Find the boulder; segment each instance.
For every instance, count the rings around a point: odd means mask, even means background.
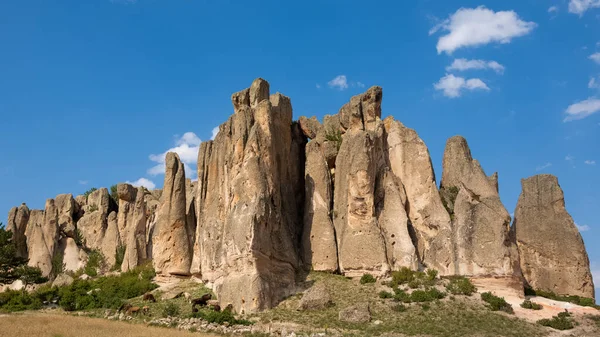
[[[452,256],[451,227],[450,218],[442,203],[436,184],[435,177],[428,148],[423,141],[414,130],[406,127],[401,123],[395,120],[390,116],[384,120],[387,137],[386,140],[390,166],[393,173],[401,182],[408,202],[406,208],[414,236],[415,243],[420,261],[427,267],[435,269],[442,275],[454,274],[454,268]]]
[[[27,251],[27,247],[26,230],[30,215],[30,210],[24,203],[18,207],[13,207],[9,212],[8,220],[6,228],[7,230],[12,232],[12,240],[15,244],[16,248],[16,255],[20,257],[26,258],[28,255]]]
[[[595,298],[593,281],[588,257],[583,240],[572,218],[566,210],[563,192],[555,175],[543,174],[521,180],[522,190],[515,211],[515,217],[513,228],[519,252],[521,268],[525,279],[529,286],[536,290],[550,291],[562,295],[575,295],[590,298]]]
[[[198,163],[197,214],[199,214],[192,272],[201,275],[204,281],[212,283],[221,303],[231,303],[236,312],[249,312],[270,308],[295,291],[295,277],[299,263],[296,233],[301,229],[301,220],[298,216],[296,193],[303,186],[294,186],[300,168],[293,166],[297,163],[289,156],[293,145],[292,126],[292,111],[290,99],[280,94],[269,95],[269,84],[261,79],[256,79],[250,88],[231,95],[235,112],[221,128],[215,140],[201,144]]]
[[[159,211],[157,223],[153,233],[153,264],[155,269],[158,274],[172,275],[190,275],[190,269],[192,257],[192,252],[189,239],[193,234],[188,233],[188,229],[186,211],[186,201],[185,176],[184,167],[177,154],[173,152],[169,152],[166,156],[166,167],[163,194]]]
[[[453,217],[454,263],[455,274],[476,276],[481,275],[502,275],[506,276],[519,275],[518,258],[514,244],[509,236],[511,218],[501,202],[495,185],[485,174],[479,163],[473,159],[468,144],[462,136],[454,136],[447,141],[443,159],[443,172],[441,187],[445,196],[452,196],[446,199],[446,204],[453,204],[453,209],[448,210]]]
[[[351,323],[368,323],[371,319],[371,315],[369,306],[366,302],[361,304],[358,304],[344,309],[340,311],[338,316],[339,320],[344,322]]]
[[[316,283],[304,293],[298,305],[298,310],[304,311],[307,310],[321,310],[334,305],[331,298],[329,291],[324,283]]]
[[[66,274],[62,273],[58,275],[52,283],[52,286],[55,287],[60,287],[67,286],[71,285],[74,281],[74,279],[70,276]]]
[[[298,121],[299,124],[302,131],[305,136],[311,139],[312,139],[316,138],[318,133],[320,132],[323,127],[316,117],[316,116],[309,118],[302,116],[301,116]]]

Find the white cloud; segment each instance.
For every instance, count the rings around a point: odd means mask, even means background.
[[[356,82],[356,86],[361,88],[365,88],[365,84],[364,84],[360,82]]]
[[[583,162],[587,165],[594,165],[596,164],[595,160],[586,160]]]
[[[573,161],[575,158],[569,154],[569,156],[568,154],[565,158],[566,161]]]
[[[345,75],[339,75],[335,77],[335,78],[328,82],[329,87],[333,88],[337,88],[339,90],[344,90],[348,88],[348,84],[347,79]]]
[[[500,74],[504,72],[505,67],[497,62],[496,61],[474,60],[469,60],[462,58],[458,59],[455,59],[451,65],[445,68],[448,71],[456,70],[458,71],[462,71],[474,69],[491,69]]]
[[[456,98],[462,96],[462,91],[467,90],[473,91],[474,90],[483,90],[490,91],[489,87],[481,80],[479,78],[475,78],[466,80],[462,77],[458,77],[451,74],[447,74],[447,75],[441,78],[438,82],[434,84],[434,88],[437,90],[443,91],[444,96],[451,98]]]
[[[550,167],[552,166],[552,163],[549,162],[544,164],[540,166],[538,166],[536,167],[536,171],[540,171]]]
[[[156,187],[154,183],[150,180],[145,178],[141,178],[137,180],[132,182],[128,181],[125,182],[136,187],[146,187],[146,188],[151,190],[155,188]]]
[[[596,81],[596,80],[593,76],[588,83],[588,88],[593,89],[600,89],[600,83]]]
[[[537,25],[533,22],[527,22],[520,19],[516,12],[512,11],[501,11],[495,12],[483,6],[475,8],[461,8],[444,21],[430,30],[429,35],[433,34],[440,30],[448,31],[449,33],[439,38],[437,45],[437,50],[438,54],[445,52],[449,55],[456,50],[465,47],[474,47],[483,45],[494,42],[504,44],[509,43],[514,38],[526,35],[532,31]]]
[[[548,8],[548,12],[550,13],[554,13],[558,12],[559,9],[558,6],[552,6]]]
[[[589,60],[590,59],[599,64],[600,64],[600,52],[597,52],[589,56]]]
[[[590,230],[591,228],[587,225],[578,225],[576,222],[575,225],[578,229],[581,232],[585,232]]]
[[[562,121],[566,122],[583,119],[595,113],[600,111],[600,99],[594,98],[592,97],[587,99],[573,104],[569,106],[565,112],[568,116]]]
[[[212,129],[211,141],[212,140],[214,140],[219,132],[219,126],[218,126]]]
[[[569,12],[575,14],[582,16],[588,9],[600,7],[600,0],[570,0],[570,2],[568,8]]]
[[[319,89],[321,88],[321,85],[320,84],[316,84],[316,88]]]
[[[88,183],[88,181],[86,180],[80,180],[77,182],[81,185],[87,185]]]
[[[150,160],[158,164],[147,170],[147,174],[154,176],[165,173],[165,157],[168,152],[174,152],[178,154],[185,167],[186,177],[193,178],[196,173],[195,166],[196,168],[199,147],[201,140],[197,135],[192,132],[186,132],[183,136],[177,139],[175,143],[177,146],[169,149],[163,153],[157,154],[151,154],[149,157]]]

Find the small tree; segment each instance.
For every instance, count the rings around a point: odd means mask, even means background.
[[[94,187],[93,187],[91,188],[85,192],[84,192],[83,196],[87,199],[91,193],[92,193],[98,189]]]
[[[110,195],[114,202],[118,204],[118,199],[119,201],[118,194],[118,189],[116,184],[111,186],[110,187]]]
[[[0,283],[8,284],[20,279],[26,284],[38,283],[42,283],[47,280],[43,277],[39,268],[27,266],[28,259],[17,256],[17,250],[12,238],[12,232],[6,230],[1,222],[0,225]]]

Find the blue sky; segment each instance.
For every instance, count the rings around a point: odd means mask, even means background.
[[[600,221],[596,207],[600,206],[600,99],[600,0],[428,1],[267,1],[162,1],[156,0],[34,1],[0,2],[0,188],[0,210],[6,214],[10,207],[26,202],[31,208],[42,208],[46,199],[61,193],[81,193],[87,189],[127,181],[162,186],[161,161],[166,150],[176,149],[193,172],[199,139],[210,140],[214,128],[226,120],[232,112],[230,94],[247,87],[256,76],[269,80],[272,92],[279,91],[291,97],[295,116],[334,114],[350,97],[375,84],[384,87],[383,111],[415,129],[429,146],[437,176],[441,178],[441,160],[446,139],[459,133],[467,138],[473,154],[489,174],[499,171],[501,198],[511,214],[520,192],[520,179],[544,172],[557,175],[566,195],[567,209],[580,226],[600,285]]]

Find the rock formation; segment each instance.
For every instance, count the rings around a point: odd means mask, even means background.
[[[173,275],[190,275],[190,271],[192,256],[190,237],[194,237],[192,233],[187,232],[196,226],[192,224],[187,225],[186,202],[186,182],[184,168],[183,164],[176,153],[171,152],[167,153],[165,162],[166,166],[162,200],[158,214],[158,220],[153,235],[153,264],[157,273],[161,273]]]
[[[551,291],[561,295],[576,295],[594,299],[594,286],[590,269],[588,256],[581,236],[570,215],[566,210],[563,192],[555,176],[544,174],[535,176],[522,180],[522,191],[516,207],[513,227],[520,256],[520,263],[524,277],[530,287],[536,290]]]
[[[187,180],[183,164],[176,153],[166,154],[164,189],[151,191],[127,184],[118,184],[116,201],[105,187],[85,196],[60,195],[46,202],[45,210],[30,210],[24,205],[10,210],[7,228],[13,232],[19,255],[28,257],[30,265],[40,267],[45,276],[51,273],[53,263],[64,262],[68,270],[76,270],[84,266],[89,250],[99,250],[109,266],[129,270],[151,259],[156,272],[165,276],[196,276],[214,289],[221,306],[232,304],[236,312],[250,312],[269,308],[296,291],[296,280],[304,277],[309,270],[341,273],[356,278],[368,272],[380,278],[403,267],[422,270],[433,268],[443,275],[494,276],[510,277],[521,283],[521,269],[528,284],[534,288],[589,297],[595,296],[589,263],[581,237],[564,207],[563,195],[554,176],[540,176],[525,180],[513,227],[508,213],[500,201],[497,174],[487,176],[478,162],[473,159],[465,138],[458,136],[449,139],[444,153],[442,178],[439,191],[428,148],[416,132],[390,117],[381,120],[382,89],[376,86],[354,97],[335,114],[325,116],[322,124],[314,117],[292,121],[292,106],[289,98],[278,93],[270,95],[269,83],[257,78],[249,88],[232,95],[234,114],[221,126],[214,140],[202,143],[199,148],[196,181]]]
[[[464,275],[518,275],[518,258],[510,253],[516,253],[509,236],[511,218],[509,214],[501,203],[497,189],[492,179],[488,178],[478,162],[472,158],[470,150],[466,141],[462,136],[451,137],[447,142],[443,160],[443,172],[441,187],[446,203],[452,205],[449,209],[453,219],[454,264],[455,274]]]

